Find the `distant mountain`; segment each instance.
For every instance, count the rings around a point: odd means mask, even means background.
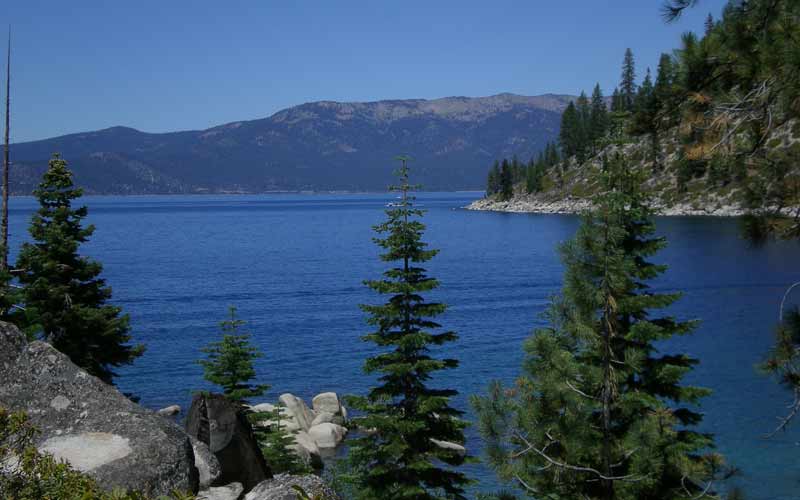
[[[516,155],[525,161],[557,137],[561,113],[573,96],[559,95],[525,96],[502,94],[490,97],[395,100],[361,103],[313,102],[282,110],[267,118],[226,124],[205,130],[152,134],[125,127],[118,127],[18,144],[12,146],[12,190],[17,193],[31,193],[53,152],[60,152],[76,173],[76,181],[90,193],[121,194],[223,192],[260,192],[280,190],[383,190],[391,181],[395,155],[404,154],[412,156],[415,180],[432,190],[483,189],[488,168],[494,159]]]

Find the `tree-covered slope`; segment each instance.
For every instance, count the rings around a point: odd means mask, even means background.
[[[614,90],[610,110],[595,105],[602,96],[597,86],[591,99],[584,94],[567,107],[562,117],[558,159],[539,158],[517,175],[502,177],[502,168],[489,172],[488,197],[473,208],[508,210],[580,211],[600,188],[599,178],[607,162],[618,154],[623,155],[631,168],[647,172],[646,185],[664,212],[771,215],[769,224],[762,217],[760,230],[766,230],[800,204],[800,14],[800,3],[787,0],[755,0],[747,2],[729,1],[718,21],[709,16],[704,34],[684,33],[681,48],[662,56],[655,71],[646,70],[639,84],[636,80],[637,70],[631,49],[624,56],[620,85]],[[674,2],[674,9],[665,12],[672,17],[696,2]]]

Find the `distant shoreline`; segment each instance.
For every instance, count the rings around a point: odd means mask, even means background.
[[[172,193],[90,193],[84,192],[84,197],[134,197],[179,196],[249,196],[272,195],[367,195],[388,194],[392,192],[388,190],[360,191],[349,191],[327,190],[313,191],[305,190],[289,191],[291,190],[252,192],[194,192]],[[485,190],[423,190],[415,192],[420,194],[433,193],[464,194],[483,194]],[[33,193],[24,194],[18,193],[10,193],[11,198],[34,197]]]
[[[592,208],[591,202],[585,199],[573,198],[551,201],[515,198],[507,201],[501,201],[485,198],[481,198],[464,207],[465,210],[480,211],[488,211],[508,213],[559,214],[568,214],[575,215]],[[696,216],[719,217],[738,217],[745,215],[746,211],[740,207],[735,206],[699,207],[686,204],[679,204],[667,206],[656,203],[654,208],[658,216]]]

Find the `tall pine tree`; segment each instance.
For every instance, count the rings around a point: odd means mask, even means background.
[[[526,343],[523,372],[512,390],[493,382],[486,397],[473,399],[487,447],[488,460],[502,478],[514,482],[533,498],[638,499],[668,499],[715,498],[713,481],[723,469],[721,457],[705,451],[714,444],[711,437],[691,430],[702,418],[693,407],[709,391],[681,383],[697,361],[687,356],[660,353],[656,345],[673,336],[689,334],[695,324],[656,314],[676,301],[680,294],[654,293],[647,284],[666,270],[648,259],[666,245],[664,239],[653,237],[654,226],[647,200],[639,190],[640,179],[629,174],[619,158],[609,162],[606,193],[598,198],[597,211],[586,216],[574,240],[561,247],[566,271],[563,291],[548,311],[549,326],[536,331]]]
[[[609,124],[608,111],[602,91],[598,82],[592,92],[589,130],[589,134],[593,153],[597,151],[599,144],[605,137],[608,131]]]
[[[112,383],[115,368],[132,362],[144,352],[144,346],[130,344],[129,316],[121,314],[121,308],[107,304],[112,292],[100,275],[103,267],[100,263],[78,253],[79,246],[94,233],[94,225],[82,226],[88,211],[85,206],[74,208],[71,203],[82,196],[82,190],[74,187],[71,171],[67,167],[67,163],[56,154],[50,161],[41,183],[34,193],[41,207],[32,217],[29,231],[35,242],[22,245],[16,266],[20,270],[19,281],[24,286],[25,320],[29,331],[39,336],[70,357],[74,363],[108,383]]]
[[[620,92],[621,108],[625,111],[632,111],[633,109],[636,93],[636,77],[634,57],[631,49],[627,48],[625,53],[622,68],[621,80],[619,88]]]
[[[374,228],[380,236],[374,240],[385,251],[380,258],[392,265],[383,274],[383,279],[367,281],[367,285],[376,292],[390,295],[385,304],[361,306],[370,315],[369,323],[377,329],[363,338],[377,346],[380,352],[366,361],[365,372],[377,375],[380,385],[371,389],[366,397],[348,398],[352,406],[365,415],[356,419],[358,427],[375,431],[350,443],[351,481],[360,500],[386,499],[391,500],[464,499],[464,487],[469,482],[465,475],[453,468],[465,462],[465,457],[452,449],[440,445],[442,441],[463,443],[465,423],[460,419],[461,412],[450,406],[450,399],[458,393],[454,390],[433,388],[428,384],[435,373],[458,366],[456,359],[440,359],[432,355],[431,348],[445,345],[457,339],[456,333],[449,331],[434,333],[441,326],[431,319],[445,311],[445,304],[424,301],[422,294],[436,288],[438,284],[420,265],[437,255],[422,240],[424,226],[418,219],[425,212],[415,208],[406,157],[401,157],[402,166],[399,170],[400,185],[390,189],[401,194],[400,201],[386,210],[387,220]]]

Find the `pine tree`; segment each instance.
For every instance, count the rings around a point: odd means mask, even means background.
[[[635,80],[636,78],[634,56],[630,48],[627,48],[625,54],[622,69],[621,80],[619,90],[620,90],[621,110],[628,111],[632,111],[636,94],[636,85]]]
[[[269,389],[268,385],[251,383],[256,377],[253,361],[263,356],[259,349],[250,343],[250,333],[246,332],[240,333],[246,322],[236,317],[236,310],[235,306],[229,306],[229,318],[220,323],[222,338],[201,349],[203,353],[207,354],[207,359],[197,361],[203,368],[205,380],[221,387],[225,396],[230,400],[243,404],[247,403],[248,399],[262,395]]]
[[[429,386],[430,379],[436,372],[457,367],[457,360],[435,358],[430,348],[443,346],[457,339],[455,332],[433,333],[441,326],[431,319],[445,311],[446,305],[424,301],[422,294],[436,288],[438,284],[420,265],[437,255],[422,240],[424,225],[418,220],[425,212],[414,207],[406,158],[401,158],[402,165],[399,172],[400,185],[390,188],[403,196],[386,211],[387,220],[373,229],[380,235],[374,240],[385,252],[381,257],[384,262],[392,263],[382,279],[367,281],[367,285],[377,293],[391,295],[385,304],[361,306],[370,315],[369,323],[377,329],[363,338],[379,347],[381,352],[365,361],[365,372],[377,375],[380,385],[371,389],[366,397],[348,398],[352,406],[365,414],[356,420],[358,427],[375,431],[353,441],[350,446],[351,481],[361,500],[385,499],[390,500],[465,499],[464,487],[469,482],[465,475],[454,468],[465,462],[465,457],[450,449],[437,445],[441,441],[463,443],[465,423],[460,419],[461,412],[451,407],[449,401],[458,392],[447,389],[435,389]]]
[[[654,293],[647,284],[666,270],[648,259],[665,246],[665,240],[653,237],[654,226],[646,198],[639,190],[640,179],[629,174],[618,157],[609,163],[605,194],[596,199],[598,209],[584,219],[575,239],[561,248],[566,271],[563,291],[546,314],[550,326],[537,330],[525,345],[526,356],[522,375],[511,390],[492,382],[487,396],[473,398],[489,460],[502,479],[514,481],[533,498],[638,499],[678,499],[697,498],[711,481],[724,472],[721,456],[705,451],[714,444],[711,437],[690,429],[702,419],[692,408],[709,391],[680,383],[697,361],[685,355],[660,354],[656,345],[671,337],[691,333],[695,323],[678,321],[668,316],[651,316],[675,302],[680,295]],[[704,498],[715,498],[712,488]]]
[[[673,106],[673,102],[677,101],[677,93],[675,87],[675,73],[672,58],[669,54],[663,54],[660,56],[656,79],[653,91],[657,107],[660,112],[677,117],[677,112],[668,113],[671,108],[677,109],[677,106]]]
[[[715,22],[713,17],[711,13],[709,13],[706,18],[704,25],[705,31],[705,36],[709,36],[713,30],[715,26]]]
[[[655,132],[657,115],[656,102],[650,70],[648,69],[642,84],[639,88],[636,97],[634,105],[634,111],[632,119],[631,130],[633,134],[647,134]]]
[[[588,157],[591,147],[591,108],[586,93],[582,91],[576,102],[576,108],[578,120],[576,143],[576,157],[579,163],[583,163]]]
[[[593,91],[591,100],[590,123],[590,139],[592,146],[593,152],[596,152],[599,144],[605,137],[608,131],[609,122],[607,106],[601,89],[598,82]]]
[[[621,95],[618,88],[615,87],[612,95],[611,106],[611,111],[615,113],[623,111],[623,107]]]
[[[496,159],[493,166],[490,170],[488,176],[486,193],[487,197],[499,193],[501,189],[500,183],[501,177],[499,162]]]
[[[562,115],[561,125],[559,138],[562,151],[566,159],[576,155],[578,151],[578,144],[580,135],[579,128],[580,127],[578,113],[576,106],[574,102],[570,102],[566,108]]]
[[[240,405],[242,410],[253,425],[254,433],[265,459],[274,473],[299,473],[306,472],[307,468],[298,458],[291,448],[295,442],[293,436],[284,429],[280,422],[283,417],[277,409],[270,412],[254,412],[247,405],[249,399],[263,395],[269,389],[269,385],[252,383],[257,378],[253,362],[263,356],[260,350],[251,344],[251,333],[241,331],[247,322],[237,318],[235,306],[229,306],[229,319],[220,322],[221,339],[210,343],[200,351],[206,354],[208,358],[197,361],[203,368],[205,380],[221,387],[225,396]]]
[[[500,171],[500,198],[503,200],[510,200],[513,196],[513,191],[514,181],[512,168],[507,159],[503,159]]]
[[[107,304],[112,292],[100,276],[103,266],[98,262],[78,254],[79,245],[87,241],[96,229],[91,225],[84,227],[83,222],[88,212],[86,207],[73,208],[72,203],[83,195],[81,189],[75,187],[67,163],[56,154],[50,161],[41,183],[34,193],[41,207],[32,217],[29,230],[34,242],[23,244],[15,267],[22,269],[18,279],[24,287],[23,297],[26,310],[24,322],[32,334],[37,334],[69,357],[76,364],[107,383],[112,383],[115,368],[132,362],[143,353],[145,347],[129,345],[129,316],[121,314],[121,308]]]

